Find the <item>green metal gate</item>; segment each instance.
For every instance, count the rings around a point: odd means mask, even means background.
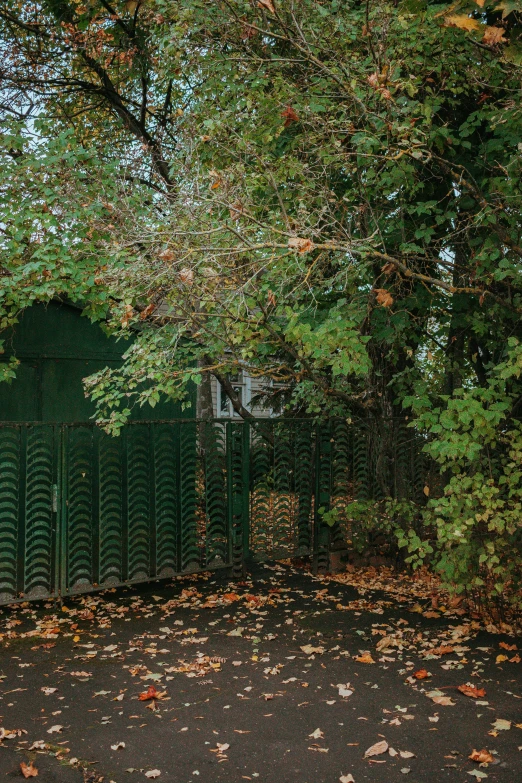
[[[180,421],[130,422],[115,439],[92,424],[0,424],[0,603],[56,596],[225,567],[241,575],[246,561],[311,555],[316,569],[328,567],[330,546],[347,534],[340,523],[331,528],[323,522],[323,512],[335,506],[340,509],[356,498],[378,498],[391,494],[422,498],[424,465],[413,431],[401,426],[391,431],[387,465],[374,445],[385,436],[374,424],[354,425],[339,420],[318,425],[308,420]]]

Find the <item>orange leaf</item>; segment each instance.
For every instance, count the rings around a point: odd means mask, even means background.
[[[482,26],[478,20],[472,18],[465,14],[453,14],[445,17],[444,22],[445,26],[451,26],[471,32],[472,31],[481,29]]]
[[[154,686],[149,686],[146,692],[139,693],[139,700],[144,701],[153,699],[158,698],[159,694],[157,690]]]
[[[362,654],[362,655],[355,658],[356,661],[367,664],[371,664],[375,663],[374,659],[372,657],[371,653],[367,652],[366,652]]]
[[[489,46],[494,46],[498,44],[507,42],[504,36],[505,29],[494,26],[486,26],[484,34],[482,38],[483,43]]]
[[[35,767],[33,762],[26,764],[25,762],[21,762],[20,767],[22,774],[25,778],[33,777],[34,776],[38,776],[39,773],[37,768]]]
[[[486,693],[485,689],[480,689],[473,686],[464,685],[460,685],[457,689],[465,695],[475,699],[485,697]]]
[[[517,645],[515,644],[510,645],[505,642],[500,642],[499,645],[500,648],[510,651],[514,651],[517,650]]]
[[[478,751],[474,749],[468,758],[473,761],[481,763],[492,763],[495,761],[495,757],[485,749]]]
[[[385,289],[374,289],[376,296],[377,303],[385,307],[389,307],[393,304],[394,300],[390,293]]]
[[[285,119],[284,127],[288,127],[290,125],[294,122],[299,122],[299,117],[295,110],[291,106],[287,106],[280,115]]]
[[[421,669],[415,672],[414,672],[412,676],[418,680],[427,678],[430,676],[427,670],[425,669]]]
[[[288,241],[288,246],[290,249],[294,249],[298,250],[298,252],[303,254],[309,252],[314,248],[314,244],[310,239],[299,237],[291,237]]]

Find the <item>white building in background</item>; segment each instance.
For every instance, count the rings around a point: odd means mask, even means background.
[[[280,410],[263,406],[259,401],[252,403],[261,394],[271,386],[271,382],[263,378],[253,378],[244,371],[239,371],[235,374],[230,376],[230,380],[236,393],[247,410],[257,417],[262,418],[272,418],[280,415]],[[213,416],[219,418],[241,418],[234,410],[231,402],[217,380],[213,377],[211,383],[212,392]]]

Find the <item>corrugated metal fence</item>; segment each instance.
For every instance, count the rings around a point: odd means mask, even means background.
[[[327,567],[331,541],[345,534],[338,523],[333,530],[322,522],[322,512],[332,506],[341,507],[355,498],[378,498],[390,495],[421,498],[425,468],[419,438],[412,430],[392,422],[381,431],[375,423],[354,425],[341,420],[318,425],[308,420],[134,422],[126,426],[115,439],[92,424],[0,424],[0,603],[64,595],[228,566],[239,576],[247,559],[312,556],[316,568]],[[391,447],[382,450],[384,431]]]

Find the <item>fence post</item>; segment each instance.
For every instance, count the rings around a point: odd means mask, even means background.
[[[329,571],[330,566],[330,542],[331,534],[330,527],[324,522],[323,514],[330,509],[331,493],[331,476],[332,458],[331,429],[328,423],[323,425],[319,423],[316,428],[315,469],[314,514],[313,568],[314,573]]]

